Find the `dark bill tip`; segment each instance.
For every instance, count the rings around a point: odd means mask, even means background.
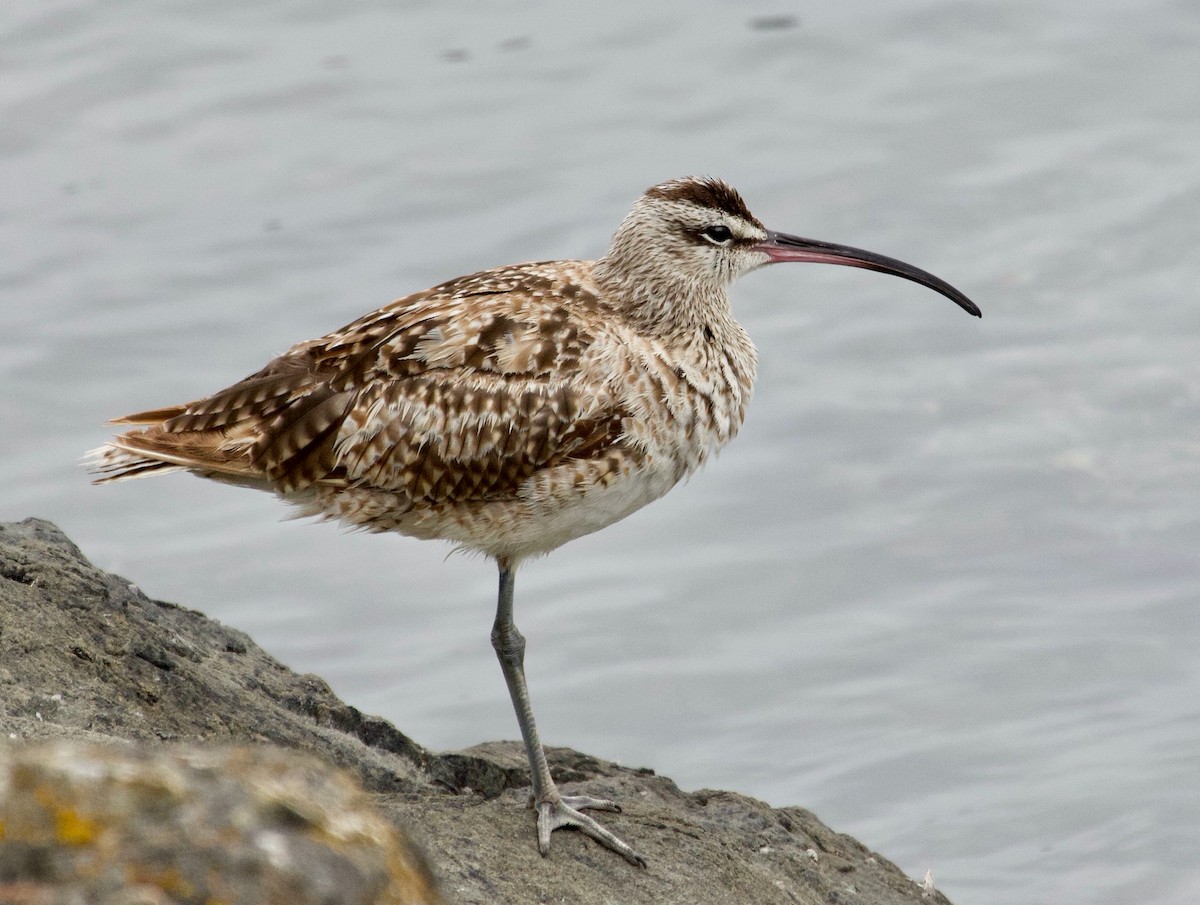
[[[824,263],[863,268],[903,278],[925,286],[947,297],[973,316],[981,317],[981,309],[964,294],[942,279],[926,271],[896,259],[857,248],[794,236],[769,230],[767,239],[755,248],[767,254],[771,263],[794,262]]]

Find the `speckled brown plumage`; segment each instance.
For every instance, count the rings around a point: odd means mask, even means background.
[[[700,463],[710,448],[732,436],[741,420],[753,377],[754,354],[746,335],[729,318],[722,331],[732,336],[733,350],[717,350],[717,371],[694,386],[679,375],[708,369],[709,350],[692,349],[698,337],[642,337],[594,283],[592,262],[549,262],[502,268],[464,277],[400,300],[319,339],[301,343],[236,385],[185,406],[127,416],[121,422],[147,426],[119,437],[100,456],[101,481],[175,468],[271,490],[310,514],[333,517],[366,529],[444,538],[511,560],[542,553],[599,523],[561,511],[550,531],[539,530],[547,508],[569,509],[593,496],[605,498],[616,518],[646,501],[647,487],[636,493],[605,494],[614,483],[649,472],[652,499]]]
[[[756,357],[750,338],[732,316],[726,289],[736,277],[769,263],[788,261],[839,263],[887,272],[928,285],[977,316],[979,310],[952,286],[907,264],[867,252],[767,231],[736,191],[716,179],[685,178],[652,187],[634,204],[601,260],[527,263],[471,274],[400,299],[321,338],[300,343],[245,379],[197,402],[130,415],[118,421],[136,427],[95,451],[92,465],[101,483],[177,470],[273,492],[309,515],[336,519],[356,527],[445,540],[493,556],[500,566],[500,591],[493,637],[531,762],[540,849],[545,855],[553,828],[575,826],[635,864],[645,863],[632,849],[579,809],[614,809],[610,801],[560,794],[549,773],[529,703],[523,668],[524,642],[512,621],[513,578],[519,562],[615,522],[667,492],[737,434],[753,389]]]

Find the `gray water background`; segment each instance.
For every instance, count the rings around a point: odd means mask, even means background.
[[[258,368],[269,356],[404,294],[467,271],[520,260],[596,256],[638,192],[665,177],[709,172],[734,182],[768,226],[890,253],[938,272],[981,303],[982,322],[914,284],[838,267],[774,267],[737,285],[734,308],[761,348],[760,385],[742,436],[705,472],[640,514],[524,569],[516,592],[535,704],[545,739],[669,774],[686,788],[723,787],[811,809],[964,903],[1200,902],[1200,353],[1200,4],[1194,2],[636,3],[589,4],[113,2],[55,1],[0,6],[0,519],[55,519],[98,564],[133,578],[152,596],[182,602],[245,630],[295,669],[322,674],[345,699],[439,749],[517,734],[488,638],[495,590],[493,566],[435,545],[290,521],[274,499],[181,476],[94,489],[75,463],[107,436],[106,417],[203,396]]]

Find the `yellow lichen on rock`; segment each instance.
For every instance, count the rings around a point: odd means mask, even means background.
[[[0,878],[34,879],[28,865],[37,864],[36,880],[81,895],[80,901],[105,901],[117,890],[142,889],[179,905],[311,905],[335,901],[351,905],[443,905],[421,853],[374,806],[354,779],[307,754],[263,746],[238,748],[115,746],[59,741],[39,745],[0,745],[0,814],[7,835],[0,847]]]
[[[56,836],[59,841],[67,845],[77,846],[88,845],[95,841],[99,834],[99,827],[96,821],[69,807],[56,808],[55,817]]]

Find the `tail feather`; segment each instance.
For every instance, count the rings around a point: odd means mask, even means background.
[[[234,442],[219,432],[173,434],[166,431],[151,429],[116,436],[108,443],[88,453],[84,460],[85,468],[95,476],[94,483],[108,483],[183,470],[191,471],[205,476],[245,481],[263,478],[262,472],[251,465],[247,444]]]
[[[83,459],[83,463],[88,472],[94,475],[93,482],[97,484],[111,483],[183,470],[183,466],[169,463],[147,457],[121,448],[111,443],[89,451]]]
[[[135,413],[111,419],[109,423],[114,424],[143,425],[151,424],[158,425],[187,411],[187,405],[179,405]]]

